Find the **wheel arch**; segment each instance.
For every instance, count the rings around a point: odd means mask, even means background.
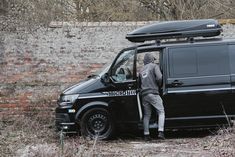
[[[94,107],[98,107],[105,108],[107,109],[109,105],[108,104],[108,103],[100,101],[96,101],[88,103],[79,109],[75,116],[75,120],[78,121],[79,121],[84,113],[90,109]]]

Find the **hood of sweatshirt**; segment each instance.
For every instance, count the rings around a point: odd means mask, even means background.
[[[154,58],[152,54],[150,53],[146,53],[144,57],[144,65],[151,63],[155,62],[154,61]]]

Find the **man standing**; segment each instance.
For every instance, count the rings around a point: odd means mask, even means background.
[[[141,88],[142,102],[144,109],[144,117],[143,121],[144,131],[144,136],[145,140],[150,140],[149,123],[151,117],[152,107],[153,106],[156,110],[158,114],[158,138],[163,139],[165,139],[164,134],[164,129],[165,115],[163,103],[161,98],[159,95],[159,88],[161,87],[162,83],[162,74],[158,65],[154,63],[154,58],[151,53],[147,53],[144,57],[144,67],[140,70]]]

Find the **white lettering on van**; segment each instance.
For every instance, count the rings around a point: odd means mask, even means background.
[[[126,90],[124,91],[112,91],[104,92],[102,93],[108,96],[125,96],[136,95],[136,90]]]

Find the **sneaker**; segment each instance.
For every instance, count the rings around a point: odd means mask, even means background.
[[[151,141],[151,139],[150,135],[144,135],[144,140],[147,141]]]
[[[165,140],[164,132],[163,131],[159,131],[158,136],[159,139],[164,140]]]

